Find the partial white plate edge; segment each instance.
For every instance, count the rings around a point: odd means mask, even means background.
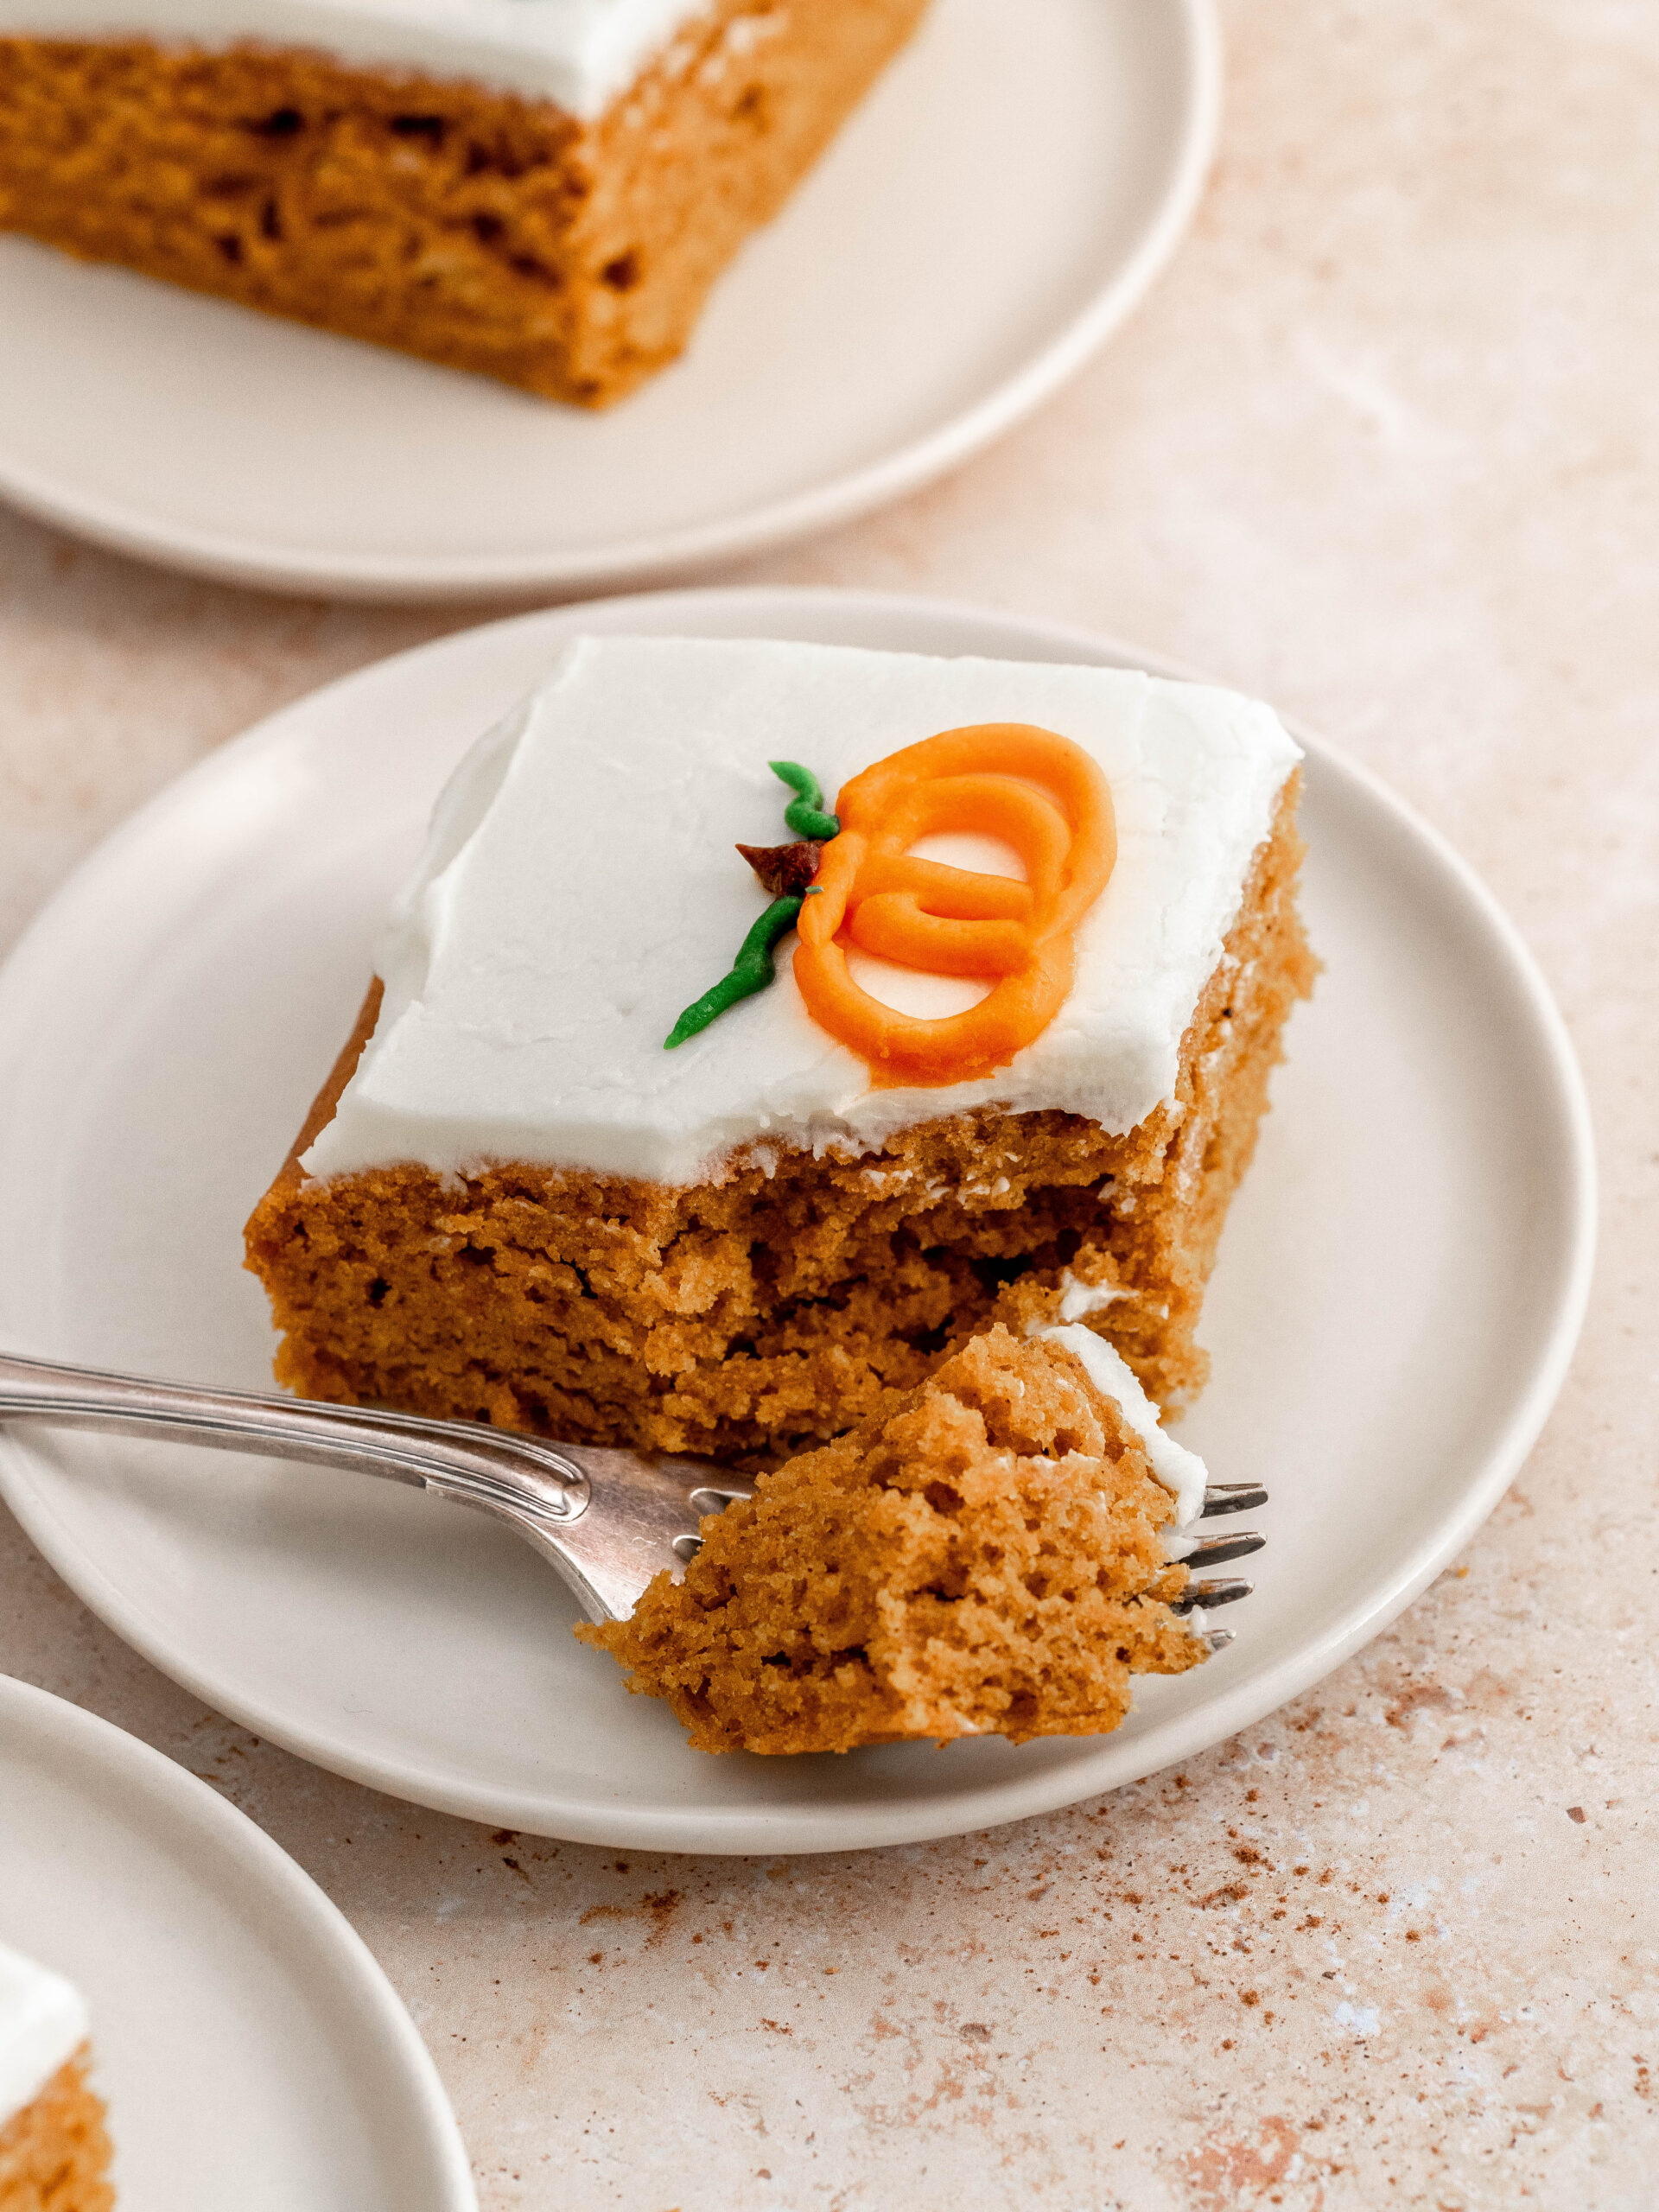
[[[420,2124],[426,2132],[429,2168],[451,2212],[478,2212],[471,2165],[451,2106],[429,2051],[380,1965],[346,1916],[315,1881],[257,1823],[174,1760],[102,1717],[19,1678],[0,1675],[0,1724],[16,1719],[24,1730],[67,1745],[202,1833],[289,1915],[307,1923],[326,1949],[353,2003],[368,2015],[372,2031],[396,2060]]]
[[[1294,723],[1293,732],[1325,772],[1357,790],[1453,880],[1519,988],[1552,1084],[1546,1107],[1572,1173],[1559,1197],[1564,1221],[1556,1266],[1553,1318],[1530,1376],[1447,1526],[1401,1567],[1389,1587],[1330,1642],[1298,1652],[1137,1740],[1132,1757],[1109,1735],[1098,1753],[1022,1783],[1018,1777],[949,1799],[895,1808],[861,1802],[854,1842],[844,1808],[768,1814],[763,1808],[702,1808],[693,1817],[702,1840],[688,1842],[685,1815],[595,1804],[563,1815],[555,1830],[536,1798],[505,1789],[484,1811],[476,1797],[432,1777],[416,1792],[406,1768],[371,1758],[322,1732],[298,1732],[252,1700],[227,1700],[99,1570],[87,1567],[48,1505],[35,1493],[24,1449],[0,1430],[0,1490],[32,1542],[112,1631],[207,1705],[301,1758],[401,1799],[464,1818],[605,1847],[709,1854],[772,1850],[793,1855],[920,1842],[999,1826],[1078,1802],[1188,1759],[1299,1696],[1386,1629],[1452,1561],[1491,1514],[1525,1462],[1560,1393],[1582,1327],[1593,1270],[1597,1229],[1597,1172],[1589,1103],[1567,1027],[1529,947],[1491,892],[1445,838],[1376,775]],[[504,619],[482,629],[609,616],[629,606],[775,604],[782,597],[838,615],[983,621],[1016,630],[1060,655],[1113,663],[1188,681],[1201,680],[1192,669],[1106,635],[934,597],[821,588],[748,587],[632,595]],[[278,710],[166,786],[86,860],[38,918],[43,923],[60,897],[83,893],[103,861],[191,783],[241,750],[282,743],[288,719],[375,676],[378,662]],[[6,963],[10,972],[29,965],[35,924]],[[441,639],[393,658],[407,661],[444,649]]]
[[[1128,317],[1169,262],[1192,220],[1216,153],[1224,80],[1223,43],[1215,0],[1160,0],[1181,13],[1188,54],[1187,123],[1162,203],[1135,251],[1110,280],[1034,359],[994,391],[929,435],[836,480],[715,524],[677,531],[620,547],[530,562],[520,556],[404,561],[394,571],[377,557],[271,552],[234,537],[169,526],[162,532],[123,505],[60,492],[25,466],[6,467],[0,498],[27,515],[112,551],[215,582],[371,603],[435,603],[664,582],[702,566],[764,554],[802,537],[853,521],[938,480],[1022,422],[1074,375]]]

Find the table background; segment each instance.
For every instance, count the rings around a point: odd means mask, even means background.
[[[1564,1005],[1594,1100],[1606,1192],[1599,1278],[1577,1366],[1537,1452],[1465,1561],[1315,1694],[1185,1768],[1050,1819],[928,1847],[798,1862],[620,1854],[486,1831],[401,1805],[306,1767],[196,1705],[87,1616],[0,1511],[0,1663],[141,1735],[224,1790],[307,1866],[362,1930],[422,2024],[460,2113],[487,2212],[1036,2205],[1211,2212],[1255,2207],[1649,2206],[1659,2138],[1654,1599],[1659,1160],[1659,11],[1645,0],[1230,0],[1229,101],[1221,160],[1190,242],[1131,327],[1042,416],[949,482],[859,526],[712,579],[918,588],[1108,630],[1272,700],[1363,757],[1462,848],[1516,918]],[[0,512],[0,940],[8,943],[80,855],[152,790],[255,717],[368,660],[476,617],[264,599],[149,572]]]

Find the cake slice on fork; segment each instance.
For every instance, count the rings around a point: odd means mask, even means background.
[[[1189,1576],[1168,1545],[1200,1512],[1205,1483],[1202,1463],[1167,1437],[1120,1358],[1079,1324],[1020,1339],[999,1325],[972,1339],[891,1410],[759,1480],[754,1496],[704,1520],[702,1547],[679,1580],[659,1573],[627,1619],[576,1630],[627,1668],[631,1689],[665,1699],[699,1750],[782,1753],[840,1751],[880,1742],[997,1733],[1014,1739],[1109,1732],[1128,1712],[1132,1675],[1183,1673],[1211,1656],[1202,1622],[1179,1611]]]

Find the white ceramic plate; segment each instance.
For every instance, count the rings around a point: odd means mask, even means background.
[[[613,584],[749,552],[852,517],[932,479],[1003,431],[1053,391],[1130,311],[1169,255],[1190,217],[1213,149],[1220,74],[1212,0],[937,0],[937,11],[780,218],[728,272],[683,362],[602,417],[61,257],[17,238],[0,243],[0,496],[105,544],[228,580],[360,597],[448,596]]]
[[[361,1940],[313,1882],[255,1825],[185,1770],[118,1728],[35,1688],[0,1676],[0,1939],[70,1975],[92,2009],[96,2085],[109,2104],[119,2212],[476,2212],[468,2162],[434,2065],[404,2008]]]
[[[1214,1380],[1183,1431],[1221,1478],[1268,1481],[1269,1538],[1231,1650],[1179,1680],[1143,1684],[1132,1719],[1107,1739],[900,1747],[795,1761],[694,1755],[663,1706],[623,1694],[613,1663],[570,1639],[571,1607],[550,1572],[504,1530],[399,1488],[162,1446],[16,1432],[0,1460],[6,1496],[43,1552],[105,1620],[176,1678],[264,1736],[380,1788],[493,1824],[632,1847],[754,1852],[861,1847],[966,1830],[1070,1802],[1193,1754],[1303,1689],[1383,1627],[1464,1544],[1518,1469],[1555,1395],[1580,1324],[1592,1247],[1592,1159],[1580,1084],[1557,1014],[1515,933],[1463,865],[1377,784],[1322,746],[1310,746],[1307,921],[1327,967],[1313,1004],[1296,1014],[1257,1160],[1230,1218],[1205,1314]],[[239,1268],[241,1223],[274,1171],[356,1012],[383,904],[416,848],[429,801],[457,755],[580,629],[791,636],[936,652],[1151,665],[1102,640],[927,601],[830,592],[683,593],[590,604],[478,629],[384,663],[290,708],[200,766],[117,832],[57,897],[0,976],[0,1341],[76,1362],[267,1388],[272,1339],[262,1291]]]

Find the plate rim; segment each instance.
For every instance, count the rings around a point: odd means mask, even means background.
[[[1182,120],[1163,188],[1132,250],[1021,365],[941,423],[876,458],[739,514],[567,555],[412,557],[332,554],[320,548],[273,548],[232,531],[157,524],[126,502],[57,486],[48,472],[10,461],[0,447],[0,498],[32,518],[117,553],[216,582],[292,594],[322,594],[358,603],[462,603],[487,597],[635,585],[684,575],[695,569],[765,554],[812,534],[846,524],[938,480],[1022,422],[1074,376],[1135,310],[1173,257],[1192,219],[1217,154],[1223,97],[1224,58],[1217,0],[1161,0],[1179,20],[1185,60]]]
[[[22,1677],[0,1673],[0,1752],[20,1736],[70,1753],[80,1770],[93,1769],[127,1799],[173,1814],[232,1872],[238,1885],[256,1886],[267,1904],[318,1937],[338,1971],[357,2019],[377,2036],[382,2052],[393,2062],[414,2118],[423,2129],[435,2203],[449,2212],[478,2212],[476,2185],[459,2125],[431,2054],[388,1976],[350,1920],[308,1873],[248,1815],[165,1753],[107,1719]]]
[[[1563,1154],[1564,1230],[1541,1352],[1511,1399],[1503,1422],[1452,1512],[1328,1641],[1303,1643],[1253,1680],[1226,1688],[1160,1726],[1135,1771],[1103,1776],[1118,1739],[1024,1783],[1014,1775],[943,1798],[795,1808],[616,1808],[593,1796],[550,1815],[546,1797],[506,1789],[484,1799],[336,1739],[327,1730],[298,1728],[248,1699],[232,1698],[149,1623],[99,1566],[86,1561],[31,1479],[27,1447],[16,1432],[0,1429],[0,1495],[55,1571],[118,1636],[203,1702],[297,1756],[391,1796],[465,1819],[600,1846],[714,1855],[763,1852],[796,1855],[920,1842],[984,1829],[1058,1809],[1189,1759],[1301,1694],[1389,1625],[1467,1543],[1518,1474],[1560,1393],[1580,1335],[1592,1285],[1597,1234],[1597,1173],[1590,1104],[1565,1021],[1521,932],[1474,870],[1440,833],[1371,771],[1294,721],[1287,723],[1320,770],[1406,835],[1454,886],[1515,982],[1548,1080],[1548,1103]],[[251,753],[285,742],[288,724],[385,671],[493,633],[544,626],[554,632],[643,606],[695,619],[697,608],[817,607],[845,617],[988,625],[1065,654],[1199,682],[1192,667],[1105,633],[938,596],[828,587],[741,586],[626,594],[505,617],[383,658],[278,709],[173,779],[92,850],[35,917],[0,970],[0,1005],[32,964],[59,912],[98,892],[97,877],[153,820]]]

